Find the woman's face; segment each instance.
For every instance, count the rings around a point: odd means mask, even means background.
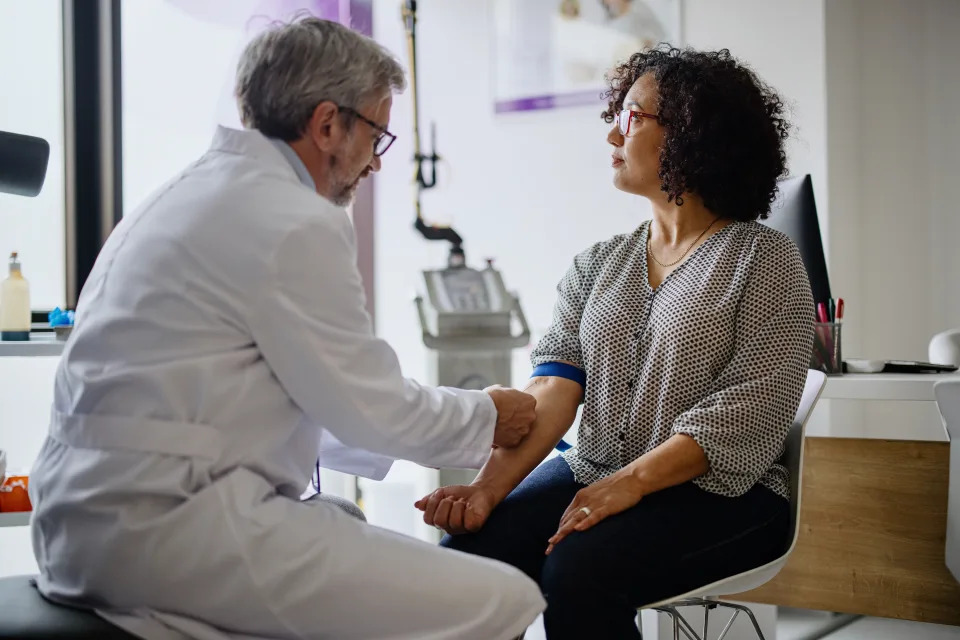
[[[616,120],[606,140],[614,147],[613,152],[614,185],[620,190],[653,199],[663,197],[659,175],[659,159],[664,137],[664,129],[656,119],[631,114],[629,130],[626,136],[622,135]],[[647,73],[638,78],[625,97],[622,109],[657,115],[659,111],[659,95],[655,79],[652,73]]]

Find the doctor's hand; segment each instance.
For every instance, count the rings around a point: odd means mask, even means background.
[[[486,521],[496,504],[496,499],[491,491],[476,485],[457,485],[440,488],[415,503],[415,507],[424,512],[424,523],[437,527],[452,535],[478,531]]]
[[[494,446],[509,448],[517,447],[528,434],[536,417],[536,398],[524,392],[495,385],[483,390],[490,395],[497,409],[497,419],[493,442]]]

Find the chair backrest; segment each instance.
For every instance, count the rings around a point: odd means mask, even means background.
[[[780,461],[788,470],[790,481],[790,530],[792,534],[789,550],[791,551],[796,543],[799,532],[799,515],[802,491],[801,480],[801,472],[804,454],[804,440],[806,424],[821,394],[826,382],[826,376],[823,372],[810,369],[808,372],[804,390],[792,425],[788,434]]]
[[[938,406],[945,423],[950,441],[950,453],[946,544],[945,553],[946,565],[956,579],[960,582],[960,379],[939,382],[935,385],[934,390]]]

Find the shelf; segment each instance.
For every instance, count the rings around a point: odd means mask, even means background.
[[[7,527],[28,526],[32,512],[11,512],[7,513],[0,513],[0,528]]]
[[[55,335],[50,333],[33,333],[29,341],[18,342],[8,341],[0,341],[0,358],[5,357],[53,357],[61,355],[66,341],[57,340]]]

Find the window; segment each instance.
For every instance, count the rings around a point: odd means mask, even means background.
[[[0,102],[0,129],[45,138],[51,146],[46,179],[41,193],[35,199],[0,193],[0,256],[2,260],[0,278],[6,277],[6,258],[11,251],[18,251],[22,258],[24,274],[31,286],[31,300],[33,309],[48,309],[64,305],[65,296],[63,126],[64,121],[62,24],[61,3],[52,1],[32,2],[2,1],[0,5],[0,76],[3,80],[3,98]]]
[[[349,14],[349,4],[338,0],[216,0],[205,2],[190,0],[138,0],[122,4],[121,19],[123,118],[123,197],[125,211],[132,211],[153,191],[201,155],[209,147],[216,124],[240,127],[232,92],[236,63],[245,43],[273,20],[289,20],[304,9],[316,16],[335,20]]]

